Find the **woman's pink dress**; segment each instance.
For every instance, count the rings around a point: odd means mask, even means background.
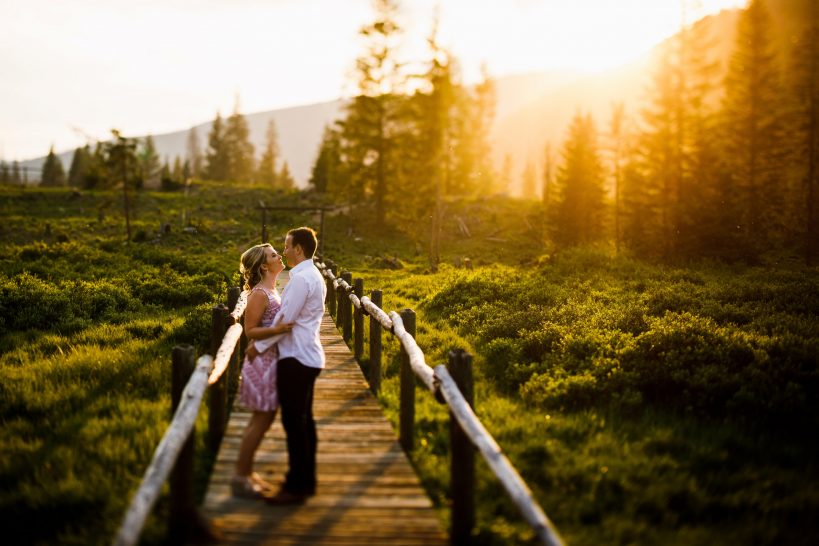
[[[240,404],[257,411],[275,411],[279,405],[276,383],[278,352],[277,344],[250,361],[246,356],[242,368],[240,394]],[[266,327],[271,326],[275,317],[281,306],[281,300],[277,291],[270,291],[261,287],[254,287],[252,291],[260,290],[265,293],[268,299],[268,304],[262,316],[261,326]]]

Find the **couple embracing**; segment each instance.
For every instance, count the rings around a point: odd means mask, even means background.
[[[315,230],[302,226],[287,233],[282,256],[269,244],[256,245],[242,254],[241,267],[248,299],[245,314],[245,333],[250,341],[243,365],[240,392],[240,402],[254,411],[242,438],[235,474],[230,485],[234,496],[263,499],[270,504],[298,504],[316,493],[316,458],[317,438],[312,409],[314,383],[325,363],[325,355],[320,342],[319,331],[324,309],[326,286],[312,259],[317,246]],[[255,453],[280,408],[287,441],[289,464],[285,479],[277,491],[252,470]],[[289,281],[280,297],[276,288],[276,278],[284,270],[283,256],[291,268]]]

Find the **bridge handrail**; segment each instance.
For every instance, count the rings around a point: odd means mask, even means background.
[[[553,546],[563,545],[562,540],[551,522],[533,496],[530,490],[520,475],[505,455],[490,433],[483,426],[444,365],[439,365],[434,368],[435,380],[444,399],[464,432],[486,461],[492,471],[501,483],[526,520],[536,533],[542,544]]]
[[[162,486],[168,478],[187,439],[194,427],[204,393],[208,385],[208,376],[213,365],[213,358],[209,355],[203,355],[198,359],[196,367],[184,389],[178,406],[169,426],[155,451],[151,462],[143,477],[140,487],[134,495],[117,534],[113,542],[113,546],[130,546],[137,542],[148,515],[159,497]]]
[[[140,487],[134,495],[112,544],[116,546],[132,546],[138,541],[148,515],[157,501],[162,487],[176,463],[185,442],[193,430],[205,390],[219,381],[229,366],[231,358],[243,332],[243,326],[239,320],[245,311],[247,300],[247,292],[242,292],[231,315],[235,322],[226,331],[214,358],[206,353],[197,360],[196,367],[185,386],[178,406],[164,435],[157,447],[151,462],[143,477]]]
[[[330,280],[335,288],[341,288],[356,307],[364,309],[397,337],[409,357],[410,366],[415,374],[420,378],[431,393],[445,402],[472,444],[476,447],[518,508],[523,517],[536,533],[541,543],[550,546],[563,546],[563,542],[554,526],[532,495],[531,491],[492,436],[481,423],[444,365],[437,366],[433,369],[426,363],[424,354],[413,337],[404,327],[403,321],[397,312],[391,311],[388,315],[365,297],[359,298],[352,292],[353,288],[345,280],[337,278],[323,261],[317,260],[316,265],[324,277]]]

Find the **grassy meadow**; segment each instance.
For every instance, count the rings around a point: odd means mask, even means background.
[[[382,232],[343,213],[327,219],[326,255],[365,280],[365,290],[382,289],[385,310],[416,309],[418,341],[431,365],[444,362],[448,350],[461,346],[475,355],[476,410],[569,544],[815,544],[819,539],[819,444],[817,440],[819,379],[819,273],[777,257],[755,267],[709,263],[663,266],[615,256],[609,248],[586,248],[557,252],[539,243],[542,229],[534,204],[499,198],[450,204],[439,272],[430,273],[423,248],[398,230]],[[207,344],[211,305],[222,300],[228,277],[234,278],[240,252],[259,239],[258,203],[308,204],[308,195],[271,193],[258,186],[197,183],[190,192],[138,192],[132,244],[126,246],[117,193],[0,187],[0,421],[0,518],[8,536],[18,536],[23,544],[106,544],[111,538],[169,420],[170,350],[177,343]],[[417,396],[415,465],[445,524],[448,518],[448,418],[445,408],[421,391]],[[532,544],[532,536],[486,467],[479,462],[477,544]],[[398,343],[386,337],[381,401],[389,418],[397,425],[398,387]],[[308,214],[276,216],[268,229],[275,235],[296,224],[318,224]],[[146,543],[162,542],[164,501],[143,535]],[[204,487],[209,460],[200,448],[199,486]],[[470,257],[474,269],[455,268],[455,259]],[[198,439],[202,447],[205,415],[202,411]],[[162,223],[171,224],[170,233],[158,234]],[[195,230],[183,231],[183,217]],[[392,256],[404,267],[390,268]]]

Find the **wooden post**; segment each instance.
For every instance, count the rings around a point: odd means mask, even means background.
[[[227,371],[229,375],[228,382],[229,394],[235,393],[238,387],[240,367],[240,360],[243,354],[240,343],[239,349],[234,348],[229,367]],[[229,313],[234,311],[238,302],[241,292],[241,288],[237,286],[227,288],[227,306]],[[231,318],[229,315],[226,327],[231,326]]]
[[[227,301],[227,307],[230,313],[234,310],[241,294],[241,288],[237,286],[227,287],[227,293],[226,297]]]
[[[266,228],[267,216],[267,212],[266,208],[262,207],[261,209],[262,213],[261,228],[261,243],[263,244],[267,242],[267,232]]]
[[[352,339],[352,311],[353,307],[347,291],[343,289],[342,305],[344,310],[343,315],[342,332],[342,336],[346,343]],[[342,274],[342,278],[348,285],[352,285],[352,273],[348,271],[344,271]]]
[[[401,446],[408,454],[413,450],[414,425],[415,377],[410,365],[409,356],[402,344],[400,354],[400,427],[399,434]],[[416,315],[412,309],[403,309],[400,314],[405,329],[414,339],[416,331]]]
[[[360,362],[363,354],[363,329],[364,319],[363,310],[360,308],[356,308],[354,312],[354,354],[356,359]],[[363,279],[357,277],[353,282],[354,292],[359,299],[360,300],[363,296]]]
[[[217,453],[225,430],[227,410],[227,388],[225,374],[222,374],[216,383],[210,387],[209,405],[208,436],[209,447],[213,454]],[[228,311],[226,306],[220,304],[212,307],[211,353],[215,356],[220,346],[227,328]]]
[[[328,306],[328,311],[331,316],[335,316],[336,312],[336,299],[335,290],[332,281],[327,277],[327,291],[326,302]],[[325,263],[332,273],[336,267],[333,262],[328,260]]]
[[[171,543],[175,544],[184,542],[180,538],[187,535],[191,515],[196,513],[193,485],[194,455],[194,428],[180,452],[169,479],[170,489],[170,507],[168,533]],[[172,382],[171,386],[172,416],[181,401],[183,391],[195,368],[195,349],[189,344],[175,346],[172,351]]]
[[[475,519],[475,450],[471,442],[450,411],[450,443],[451,458],[450,462],[451,476],[450,486],[452,501],[450,540],[453,546],[462,546],[471,544],[471,537]],[[448,370],[465,399],[474,410],[474,397],[472,363],[472,356],[461,349],[449,352]]]
[[[337,328],[341,329],[343,322],[343,317],[344,307],[343,303],[344,293],[343,289],[340,286],[336,288],[337,310],[335,319],[335,323]],[[336,278],[339,278],[339,273],[336,273]]]
[[[369,322],[369,360],[370,364],[369,375],[370,386],[373,393],[377,395],[380,389],[380,378],[382,347],[382,328],[376,317],[371,315]],[[381,308],[382,304],[382,290],[372,290],[370,298],[372,303]]]

